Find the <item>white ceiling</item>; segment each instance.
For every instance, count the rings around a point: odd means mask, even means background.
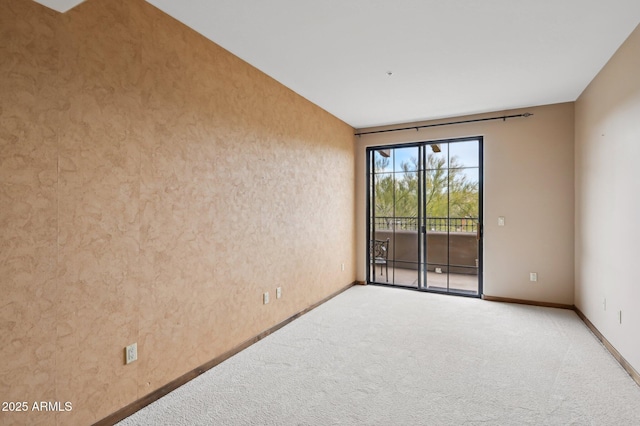
[[[34,0],[34,1],[50,8],[59,12],[63,13],[73,8],[86,0]]]
[[[575,100],[622,43],[640,22],[640,0],[366,0],[146,0],[238,56],[311,101],[356,128],[399,123],[571,101]],[[63,11],[78,0],[37,0],[50,7]]]

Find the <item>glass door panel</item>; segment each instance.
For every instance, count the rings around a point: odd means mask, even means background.
[[[404,148],[382,149],[373,151],[370,178],[371,198],[370,203],[371,217],[369,227],[369,278],[371,282],[413,287],[418,286],[418,269],[419,265],[417,248],[418,212],[418,146]]]
[[[479,215],[479,167],[469,167],[467,168],[450,169],[450,204],[451,225],[449,233],[449,262],[450,266],[449,281],[449,291],[477,294],[478,290],[479,250],[479,231],[478,227]]]

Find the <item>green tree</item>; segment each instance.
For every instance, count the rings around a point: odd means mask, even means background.
[[[394,199],[395,191],[393,174],[391,173],[385,172],[389,164],[389,158],[378,155],[375,161],[374,171],[375,175],[375,185],[374,189],[375,193],[375,217],[390,217],[395,216],[394,204]]]
[[[426,203],[428,217],[477,218],[479,210],[478,182],[469,178],[456,156],[450,158],[448,166],[445,156],[431,153],[427,156],[425,167]],[[403,217],[416,218],[418,214],[418,159],[414,157],[407,161],[401,163],[401,170],[392,173],[386,171],[389,164],[389,158],[378,156],[374,164],[375,180],[375,217]]]

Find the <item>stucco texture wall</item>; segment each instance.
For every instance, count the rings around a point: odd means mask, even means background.
[[[0,395],[6,401],[72,401],[73,411],[61,413],[0,413],[1,424],[87,424],[95,422],[355,281],[354,153],[353,129],[211,42],[141,0],[90,0],[62,15],[29,1],[0,0],[0,287]],[[125,367],[123,348],[136,341],[139,360]],[[272,292],[271,304],[262,305],[262,293]],[[275,299],[275,287],[283,287],[283,299]]]
[[[366,147],[371,146],[483,136],[484,154],[483,294],[489,296],[568,305],[573,305],[574,291],[574,180],[573,175],[574,103],[560,104],[428,122],[412,123],[405,126],[427,124],[521,114],[527,112],[534,113],[532,117],[482,122],[362,136],[356,140],[357,218],[357,279],[364,280],[366,276],[366,203]],[[529,281],[529,272],[538,272],[538,282]],[[505,227],[498,227],[499,216],[505,216]]]

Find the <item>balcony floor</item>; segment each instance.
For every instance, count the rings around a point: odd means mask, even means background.
[[[478,275],[463,274],[427,272],[427,288],[431,290],[478,295]],[[400,286],[418,288],[418,271],[410,269],[389,267],[388,272],[389,273],[388,282],[386,280],[384,266],[381,271],[380,266],[377,266],[375,272],[375,282],[379,283],[396,285]]]

